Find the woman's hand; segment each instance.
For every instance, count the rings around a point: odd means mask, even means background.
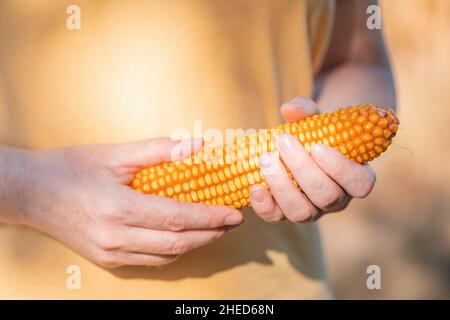
[[[368,164],[360,165],[350,160],[333,148],[323,145],[315,145],[309,154],[305,149],[295,138],[287,133],[279,137],[280,155],[268,153],[261,155],[260,161],[262,174],[270,187],[273,197],[269,193],[262,185],[254,185],[251,189],[250,196],[253,209],[264,220],[271,223],[278,222],[286,218],[293,222],[314,221],[324,213],[341,211],[347,206],[352,197],[362,198],[367,196],[373,188],[376,177],[374,171]],[[289,122],[298,121],[317,112],[318,108],[314,102],[307,98],[298,97],[283,105],[280,109],[284,119]],[[279,155],[299,185],[302,191],[298,190],[289,177],[286,169],[280,160]]]
[[[237,210],[223,206],[209,206],[179,202],[165,198],[142,194],[131,189],[127,186],[133,174],[140,166],[156,164],[165,161],[172,160],[173,148],[179,143],[166,138],[160,138],[133,143],[112,145],[95,145],[66,148],[35,152],[26,152],[5,148],[0,150],[0,158],[5,154],[8,160],[0,161],[0,175],[5,177],[0,186],[0,212],[16,212],[16,223],[27,225],[50,235],[101,266],[111,268],[123,265],[141,265],[152,266],[166,264],[173,261],[181,254],[209,243],[221,237],[229,227],[240,224],[243,220],[242,214]],[[191,152],[199,147],[192,147],[192,141],[184,141]],[[4,218],[5,223],[14,219]],[[19,164],[20,168],[10,168]]]

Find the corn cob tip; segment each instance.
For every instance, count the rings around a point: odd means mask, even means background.
[[[389,129],[390,133],[391,133],[389,137],[386,137],[386,139],[392,139],[396,134],[397,133],[400,122],[395,113],[391,108],[374,106],[370,105],[372,108],[376,108],[376,113],[381,117],[386,119],[388,123],[388,125],[387,129]]]

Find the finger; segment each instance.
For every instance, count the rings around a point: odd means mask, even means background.
[[[137,167],[157,164],[168,161],[178,161],[190,156],[200,150],[202,146],[202,139],[198,138],[183,140],[173,140],[164,136],[163,138],[157,138],[144,140],[128,143],[108,146],[107,157],[109,165],[113,167],[123,166],[130,167]]]
[[[270,194],[268,190],[261,185],[257,184],[252,186],[250,190],[250,199],[252,207],[255,213],[261,218],[267,222],[272,223],[276,223],[286,219],[283,213]]]
[[[298,121],[314,114],[318,112],[318,107],[316,103],[312,100],[306,97],[296,97],[281,106],[281,114],[284,120],[288,122],[293,122]]]
[[[198,247],[203,246],[220,238],[225,232],[225,230],[221,229],[186,231],[176,232],[166,231],[150,230],[142,228],[130,227],[121,235],[123,244],[120,248],[125,251],[154,254],[175,255],[183,254]]]
[[[358,164],[347,158],[338,151],[330,147],[323,145],[316,145],[311,148],[311,153],[314,159],[322,169],[352,196],[358,198],[364,198],[370,193],[376,180],[376,176],[374,171],[368,164],[362,165]]]
[[[244,219],[242,213],[235,209],[227,206],[209,206],[195,203],[179,202],[172,199],[150,195],[144,195],[127,188],[124,192],[124,197],[121,201],[122,205],[122,217],[123,221],[126,225],[151,229],[175,231],[198,229],[212,229],[227,226],[234,226],[242,223]]]
[[[273,153],[266,153],[261,155],[260,163],[261,167],[261,172],[265,179],[272,193],[274,198],[284,214],[288,219],[294,222],[301,222],[317,214],[317,210],[307,198],[298,189],[293,183],[277,154]]]
[[[341,187],[328,176],[315,162],[310,155],[301,144],[292,136],[288,134],[284,134],[279,137],[279,147],[282,159],[299,185],[302,190],[315,206],[323,210],[328,210],[345,199],[345,193]]]
[[[117,265],[122,266],[159,266],[171,263],[178,259],[180,255],[164,255],[148,254],[137,252],[120,252],[117,257],[118,261],[117,260]]]

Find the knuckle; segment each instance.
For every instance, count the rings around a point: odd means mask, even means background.
[[[309,206],[309,207],[296,213],[296,214],[291,215],[291,219],[290,220],[295,223],[300,223],[308,221],[312,219],[317,215],[318,215],[318,209],[312,206]]]
[[[109,201],[105,206],[104,212],[109,216],[113,218],[122,217],[126,208],[122,208],[124,207],[121,205],[116,201]]]
[[[275,181],[271,184],[269,183],[270,190],[271,190],[274,197],[288,193],[291,189],[291,186],[288,184],[293,182],[283,183],[283,181],[277,181],[279,180]],[[278,177],[275,177],[275,179],[278,179]]]
[[[269,203],[262,203],[260,204],[253,204],[253,209],[257,215],[263,218],[266,218],[271,216],[273,212],[274,206],[273,204]]]
[[[216,228],[224,225],[225,223],[226,215],[222,215],[212,214],[208,216],[207,221],[207,226],[211,228]]]
[[[95,260],[96,263],[104,268],[108,269],[112,269],[117,267],[121,265],[116,256],[116,255],[110,252],[101,250],[99,253],[97,253]]]
[[[275,224],[280,223],[283,219],[283,215],[272,215],[268,217],[264,220],[267,222],[271,224]]]
[[[183,215],[179,213],[175,213],[175,214],[170,215],[165,218],[164,226],[169,230],[172,231],[180,231],[186,228],[186,221],[184,216]]]
[[[183,254],[188,251],[189,247],[187,242],[185,239],[177,238],[179,239],[175,239],[171,245],[169,251],[170,254],[178,255]]]
[[[127,215],[122,214],[122,211],[120,210],[112,210],[110,211],[105,211],[104,214],[104,221],[115,222],[122,222],[126,216]]]
[[[175,261],[179,258],[180,255],[172,255],[162,259],[161,259],[152,263],[153,266],[160,266],[164,265],[169,264]]]
[[[304,170],[304,166],[303,155],[301,155],[295,159],[295,161],[289,164],[289,168],[292,173],[299,173],[303,171]]]
[[[109,204],[105,211],[107,215],[111,218],[118,220],[122,220],[128,216],[127,214],[126,214],[129,209],[123,207],[115,203],[110,203],[112,204]]]
[[[90,211],[98,213],[98,217],[103,221],[111,221],[115,219],[116,218],[121,217],[122,210],[121,209],[115,202],[116,201],[111,201],[108,199],[105,201],[101,201],[101,204],[98,203],[98,201],[91,201],[93,202],[93,206],[91,207]]]
[[[265,221],[269,223],[273,223],[274,224],[280,222],[283,218],[283,217],[282,213],[277,212],[277,208],[274,201],[269,201],[264,204],[260,204],[256,209],[255,212]]]
[[[317,201],[316,205],[320,208],[325,209],[334,207],[341,202],[342,198],[342,196],[337,192],[325,192]]]
[[[119,246],[117,241],[113,234],[111,232],[102,230],[103,231],[100,231],[96,232],[94,239],[97,244],[101,249],[106,250],[108,251],[117,249]]]
[[[289,220],[294,223],[301,223],[306,221],[310,218],[308,216],[301,214],[297,214],[299,215],[295,215],[291,217],[289,217]]]
[[[300,173],[306,170],[308,170],[308,163],[309,159],[308,158],[309,156],[305,153],[296,151],[295,155],[290,160],[288,166],[291,173]],[[304,145],[300,143],[299,142],[300,148],[300,149],[304,149]]]

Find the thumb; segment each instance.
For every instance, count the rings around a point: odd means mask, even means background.
[[[143,140],[129,143],[114,145],[112,150],[113,154],[110,159],[109,164],[115,167],[123,166],[132,167],[137,167],[158,164],[162,162],[177,161],[184,159],[197,152],[201,149],[203,143],[201,138],[197,138],[182,140],[173,140],[167,137],[162,137],[160,138],[156,138]]]
[[[284,120],[288,122],[295,122],[301,120],[318,112],[318,107],[316,103],[312,100],[306,97],[296,97],[289,101],[290,102],[284,103],[281,107],[281,113]]]

